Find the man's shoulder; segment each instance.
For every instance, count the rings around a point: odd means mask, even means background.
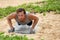
[[[12,12],[14,13],[10,13],[7,17],[8,18],[15,18],[16,16],[16,12]]]

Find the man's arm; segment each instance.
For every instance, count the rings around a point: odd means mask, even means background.
[[[34,28],[38,22],[39,19],[37,19],[39,18],[31,14],[29,15],[29,19],[34,20],[33,24],[32,25],[32,29],[34,29]]]
[[[12,24],[11,19],[15,18],[16,14],[15,12],[13,13],[11,13],[11,14],[7,16],[7,20],[9,25],[12,30],[13,28]]]

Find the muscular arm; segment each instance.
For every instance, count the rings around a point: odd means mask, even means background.
[[[29,14],[29,19],[34,20],[33,25],[32,23],[32,28],[33,30],[36,25],[39,19],[37,19],[39,18],[33,15]]]
[[[15,19],[16,13],[14,13],[16,12],[12,13],[11,14],[7,16],[7,20],[9,25],[11,29],[13,29],[12,22],[11,21],[14,17]]]

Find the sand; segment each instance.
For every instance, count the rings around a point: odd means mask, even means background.
[[[43,12],[42,14],[37,13],[35,14],[39,19],[39,23],[38,21],[37,27],[36,34],[18,34],[21,35],[27,35],[29,39],[30,38],[34,38],[36,40],[42,40],[40,39],[49,40],[60,40],[60,14],[54,14],[54,12],[49,12],[51,13],[45,12],[47,13],[46,16],[43,16]],[[0,0],[0,7],[3,8],[1,7],[13,6],[17,6],[21,4],[26,3],[39,1],[41,0],[21,0],[23,1],[19,0],[18,1],[16,0]],[[1,19],[0,20],[0,32],[5,32],[6,34],[10,34],[6,32],[8,31],[7,30],[9,29],[9,26],[7,22],[6,17]],[[15,20],[13,18],[12,22],[14,26],[15,23]],[[15,34],[17,33],[12,33]]]

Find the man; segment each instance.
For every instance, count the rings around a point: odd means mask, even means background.
[[[9,32],[13,32],[22,33],[29,33],[27,34],[32,33],[33,33],[33,29],[34,29],[38,21],[38,17],[35,16],[31,14],[26,13],[25,9],[21,8],[20,8],[18,9],[17,9],[16,13],[14,13],[10,14],[7,18],[8,23],[10,27],[10,28]],[[11,19],[15,19],[17,23],[18,26],[13,27],[11,20]],[[31,26],[33,27],[30,27]]]

